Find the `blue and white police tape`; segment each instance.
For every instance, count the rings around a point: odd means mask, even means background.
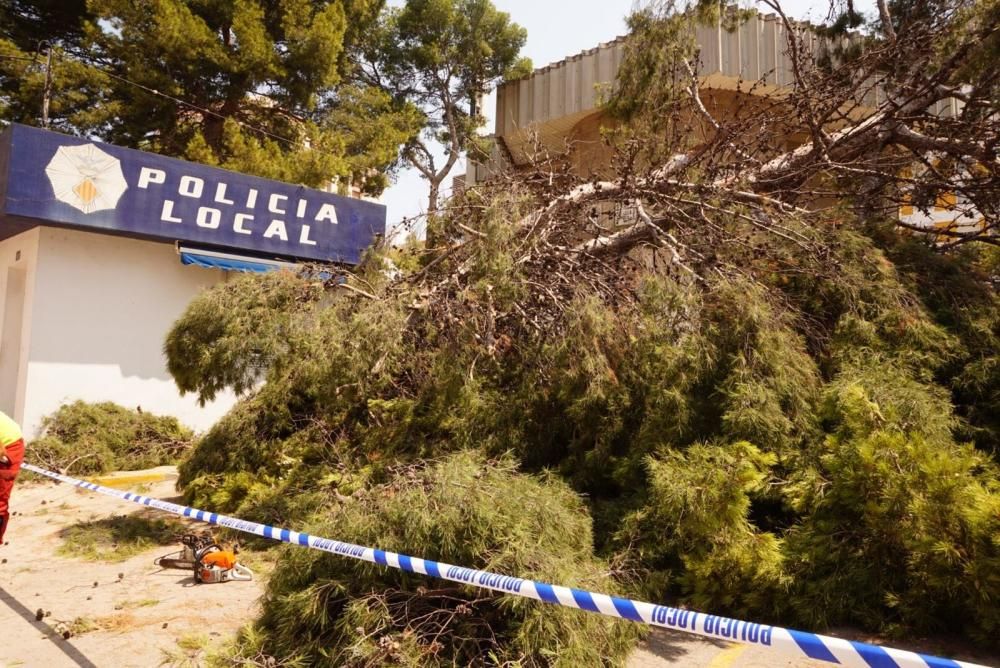
[[[85,489],[186,517],[263,537],[407,571],[508,594],[711,638],[743,643],[826,662],[861,668],[986,668],[974,664],[768,625],[755,623],[550,584],[432,561],[247,521],[109,488],[60,474],[25,463],[24,469]]]

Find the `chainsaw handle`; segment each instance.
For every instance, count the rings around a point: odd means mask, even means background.
[[[204,556],[212,552],[222,551],[222,547],[217,542],[198,549],[194,553],[196,564],[200,565]]]

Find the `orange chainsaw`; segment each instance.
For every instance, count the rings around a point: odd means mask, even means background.
[[[199,534],[187,534],[181,537],[182,550],[156,559],[154,563],[163,568],[174,568],[184,570],[193,570],[196,583],[216,583],[234,580],[243,581],[253,580],[253,574],[251,570],[237,561],[238,546],[234,546],[232,550],[227,550],[217,543],[209,532]]]

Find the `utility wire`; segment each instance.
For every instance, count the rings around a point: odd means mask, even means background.
[[[63,57],[71,58],[100,71],[112,78],[140,89],[146,92],[171,101],[177,104],[223,120],[231,119],[241,127],[285,143],[296,148],[302,147],[302,142],[285,137],[245,122],[237,118],[218,113],[210,109],[204,108],[140,83],[134,81],[110,71],[105,67],[92,61],[73,57],[63,52]],[[34,58],[8,56],[12,58],[27,60],[38,60]],[[310,147],[314,150],[331,155],[329,152]]]
[[[204,108],[140,83],[134,81],[110,71],[105,67],[92,61],[70,56],[64,52],[63,57],[72,58],[102,72],[112,78],[129,85],[133,86],[153,95],[169,100],[177,104],[223,120],[231,119],[241,127],[247,130],[261,134],[286,144],[294,148],[302,148],[304,143],[277,134],[245,122],[232,116],[226,116],[210,109]],[[7,56],[0,55],[1,57],[38,62],[36,57]],[[338,158],[343,157],[315,147],[308,147],[312,150]]]
[[[302,143],[255,126],[240,120],[232,116],[228,116],[199,106],[140,83],[133,81],[109,71],[101,66],[88,62],[88,65],[119,81],[136,87],[146,92],[169,100],[175,103],[223,120],[231,119],[240,126],[248,130],[259,133],[294,147],[301,147]]]

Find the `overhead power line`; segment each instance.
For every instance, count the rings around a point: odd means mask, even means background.
[[[234,117],[223,114],[176,97],[162,91],[129,79],[113,72],[101,64],[88,60],[71,56],[63,52],[63,57],[71,58],[96,69],[116,80],[135,87],[153,95],[169,100],[174,103],[222,120],[231,120],[243,128],[297,148],[303,145],[301,141],[282,136]],[[5,56],[0,54],[0,58],[7,57],[14,59],[37,61],[36,57]],[[314,147],[309,148],[332,156],[333,154]]]
[[[167,99],[175,103],[223,120],[231,119],[240,126],[248,130],[262,134],[274,139],[296,147],[301,146],[302,142],[279,135],[245,122],[237,118],[230,116],[199,106],[140,83],[131,80],[109,71],[104,67],[88,62],[87,64],[115,79],[124,83],[131,85],[151,94]]]
[[[159,90],[132,80],[110,71],[106,68],[91,62],[85,63],[102,72],[112,78],[149,93],[163,98],[172,102],[223,120],[231,120],[241,127],[285,143],[291,146],[300,147],[302,142],[279,135],[241,120],[232,116],[227,116],[216,111],[202,107]]]
[[[231,120],[244,129],[270,138],[295,148],[305,147],[303,142],[283,136],[241,120],[192,103],[154,88],[132,80],[111,71],[103,65],[83,58],[71,56],[63,52],[63,56],[69,58],[98,70],[116,80],[172,102],[176,104],[222,120]],[[35,57],[7,56],[0,54],[0,58],[7,58],[38,62],[37,53]],[[310,150],[337,158],[343,157],[317,147],[309,146]]]

